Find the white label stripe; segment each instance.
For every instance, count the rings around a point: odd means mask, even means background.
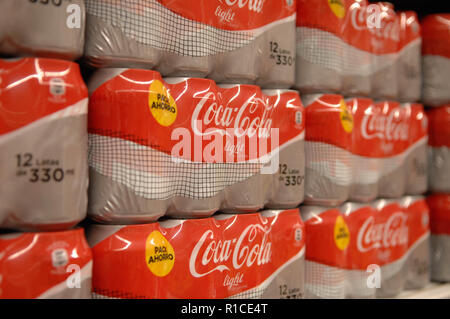
[[[65,108],[61,110],[50,114],[44,117],[38,119],[30,123],[25,126],[0,136],[0,144],[4,143],[21,135],[26,134],[32,131],[38,127],[46,124],[52,121],[69,117],[82,115],[87,114],[88,110],[88,98],[84,98],[76,103]],[[57,134],[57,132],[54,133]]]

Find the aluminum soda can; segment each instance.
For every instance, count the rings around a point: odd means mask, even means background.
[[[78,64],[62,60],[38,58],[0,59],[0,146],[2,150],[0,154],[0,228],[7,228],[36,231],[69,229],[86,217],[88,177],[87,152],[87,121],[88,93],[80,73]]]

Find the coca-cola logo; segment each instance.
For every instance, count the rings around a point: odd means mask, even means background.
[[[241,9],[245,7],[250,11],[256,12],[257,13],[261,13],[265,2],[267,0],[219,0],[220,3],[231,7],[237,7]]]
[[[199,136],[210,134],[219,133],[222,135],[237,136],[237,137],[244,136],[253,137],[257,132],[259,138],[266,138],[270,137],[270,133],[273,120],[269,118],[273,109],[270,104],[265,103],[261,100],[257,100],[252,97],[248,98],[241,106],[240,108],[223,105],[217,98],[215,92],[209,92],[199,101],[194,110],[191,119],[191,126],[194,133]],[[230,134],[226,128],[234,128],[234,133]],[[202,128],[212,128],[204,132]],[[262,106],[263,110],[262,114],[259,114]]]
[[[396,212],[391,215],[386,222],[377,224],[376,225],[374,216],[369,217],[360,228],[357,238],[357,248],[360,252],[364,253],[377,248],[388,248],[403,245],[407,245],[408,241],[409,231],[407,224],[407,215],[402,212]]]
[[[246,227],[238,238],[234,238],[225,240],[215,238],[212,230],[206,231],[201,237],[192,251],[189,262],[189,268],[191,275],[197,278],[205,276],[215,271],[230,271],[231,269],[238,270],[244,267],[260,266],[270,262],[272,253],[272,244],[267,240],[271,229],[258,224],[253,224]],[[198,269],[198,266],[207,269],[202,271]]]
[[[396,108],[391,111],[387,116],[383,114],[377,113],[366,112],[362,118],[361,127],[361,134],[364,139],[370,139],[377,138],[389,141],[407,141],[409,138],[409,126],[407,122],[402,119],[402,114],[400,109]]]

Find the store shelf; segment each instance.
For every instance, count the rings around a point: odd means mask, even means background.
[[[419,290],[411,290],[405,291],[399,295],[396,299],[450,299],[450,283],[442,284],[432,283],[423,289]]]

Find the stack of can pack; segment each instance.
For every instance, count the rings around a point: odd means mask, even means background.
[[[415,289],[425,287],[430,280],[429,213],[424,197],[420,196],[406,196],[395,200],[377,200],[369,204],[348,202],[338,207],[300,206],[301,216],[305,223],[306,237],[306,264],[305,297],[310,298],[380,298],[397,296],[403,289]]]
[[[423,72],[423,86],[422,99],[425,104],[429,106],[438,106],[450,103],[450,13],[445,14],[435,14],[425,17],[422,22],[423,36],[422,56]]]
[[[422,20],[423,40],[422,52],[423,74],[423,84],[422,99],[425,104],[430,107],[427,112],[429,120],[428,164],[429,174],[428,182],[430,191],[427,201],[431,212],[431,221],[432,269],[431,276],[434,281],[443,282],[450,282],[450,256],[449,252],[450,238],[450,157],[450,40],[450,13],[428,15]]]
[[[232,214],[220,214],[210,218],[182,220],[170,219],[155,223],[135,225],[92,225],[88,231],[88,240],[92,248],[94,257],[93,298],[267,298],[302,298],[304,293],[304,265],[305,237],[304,226],[297,209],[272,211],[268,210],[257,213],[240,215]],[[130,244],[123,245],[124,241]]]
[[[85,218],[87,205],[88,173],[87,153],[88,147],[87,125],[88,91],[81,77],[78,65],[67,61],[43,58],[0,59],[0,177],[0,228],[4,229],[0,235],[0,249],[2,256],[0,260],[0,298],[89,298],[91,289],[92,257],[82,229],[68,230]],[[18,230],[32,231],[28,233],[13,232]]]
[[[82,56],[84,45],[85,21],[85,6],[83,0],[75,0],[67,1],[57,0],[41,1],[19,0],[4,0],[0,2],[0,54],[13,55],[33,55],[74,60]]]
[[[391,3],[383,2],[369,4],[366,0],[342,0],[337,1],[317,0],[298,0],[297,13],[296,48],[296,77],[295,86],[303,93],[335,92],[345,95],[369,96],[379,99],[396,99],[409,102],[417,101],[420,97],[421,75],[421,64],[420,57],[421,43],[420,26],[415,12],[395,12]]]
[[[405,194],[418,195],[424,193],[427,188],[427,118],[422,105],[415,103],[400,103],[392,101],[375,102],[368,98],[345,98],[336,94],[302,94],[302,102],[306,109],[305,176],[305,202],[314,205],[338,206],[347,200],[362,202],[369,202],[379,197],[397,198]]]
[[[90,196],[88,214],[97,221],[109,223],[137,223],[154,221],[163,216],[187,218],[206,217],[219,210],[226,211],[253,212],[266,206],[272,208],[294,208],[303,201],[304,163],[304,110],[297,92],[288,90],[263,90],[253,85],[217,85],[211,79],[189,78],[162,78],[157,71],[130,69],[112,69],[100,69],[93,75],[89,84],[90,95],[89,108],[89,136]]]
[[[0,54],[12,58],[0,59],[0,247],[0,299],[35,298],[89,298],[91,294],[92,256],[82,228],[72,228],[86,217],[88,181],[88,167],[87,158],[88,144],[87,125],[88,91],[82,79],[78,64],[58,59],[74,60],[82,56],[84,44],[85,9],[83,0],[54,1],[0,0]],[[17,56],[32,56],[23,59]]]
[[[220,83],[255,83],[264,87],[289,88],[294,82],[295,36],[296,1],[263,0],[247,1],[225,0],[148,0],[128,1],[86,0],[87,14],[86,48],[85,55],[90,63],[95,66],[154,68],[164,76],[182,76],[209,77]]]

